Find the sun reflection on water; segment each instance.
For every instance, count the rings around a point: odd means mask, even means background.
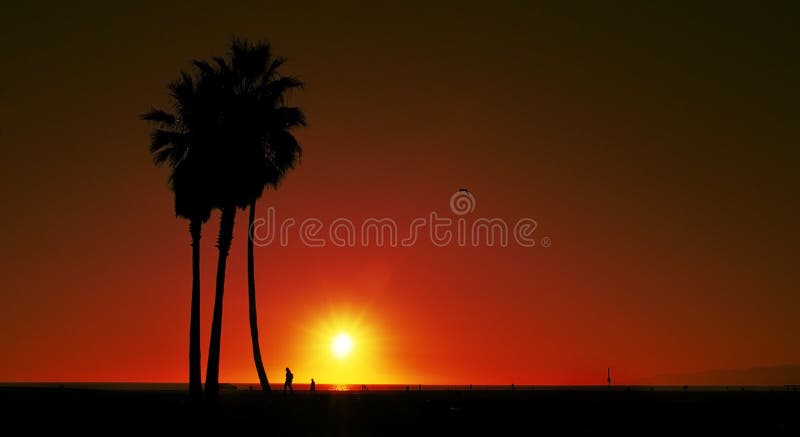
[[[334,384],[330,386],[329,390],[332,391],[350,391],[350,389],[348,385],[344,384]]]

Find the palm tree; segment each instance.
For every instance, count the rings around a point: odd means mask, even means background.
[[[246,143],[252,147],[253,159],[249,162],[253,164],[246,175],[251,189],[247,190],[250,196],[248,200],[249,214],[247,247],[249,320],[253,357],[262,390],[267,394],[271,391],[263,364],[259,342],[254,261],[254,247],[252,231],[254,223],[256,203],[267,187],[277,188],[287,172],[297,164],[302,152],[300,145],[290,131],[294,127],[306,125],[303,112],[298,108],[285,106],[288,92],[303,85],[299,79],[292,77],[283,77],[278,75],[278,68],[285,62],[285,58],[272,58],[270,45],[263,43],[253,46],[240,48],[240,52],[248,52],[258,57],[257,64],[264,67],[260,83],[255,91],[255,98],[252,102],[257,106],[252,113],[260,114],[249,131],[253,140]]]
[[[210,109],[191,77],[184,73],[181,78],[168,86],[175,114],[154,108],[140,117],[154,125],[151,133],[150,150],[157,165],[168,163],[171,170],[169,183],[175,197],[175,212],[177,216],[188,220],[192,247],[192,280],[189,346],[189,384],[190,396],[197,401],[202,393],[200,337],[200,243],[202,226],[209,218],[213,206],[212,191],[209,179],[210,163],[204,141],[208,139]]]
[[[206,381],[206,393],[215,397],[218,391],[219,351],[221,343],[222,313],[225,267],[224,259],[230,246],[236,209],[250,207],[250,221],[248,229],[253,227],[255,203],[267,186],[276,187],[287,171],[295,165],[302,151],[289,130],[306,122],[300,109],[284,106],[287,92],[303,85],[297,78],[279,76],[277,70],[286,60],[272,57],[270,46],[265,43],[253,44],[234,38],[231,43],[228,59],[215,57],[214,63],[197,63],[198,68],[221,80],[224,97],[222,121],[223,149],[218,157],[223,183],[220,187],[222,218],[218,243],[220,254],[217,273],[217,285]],[[262,362],[258,338],[253,250],[252,238],[248,238],[248,283],[249,313],[254,360],[262,390],[270,392],[268,379]]]
[[[212,62],[195,62],[196,67],[205,74],[206,82],[212,82],[219,92],[220,116],[217,121],[220,136],[216,146],[215,160],[218,177],[216,207],[221,210],[221,219],[217,245],[219,252],[216,282],[216,289],[207,367],[205,393],[210,398],[217,397],[219,390],[219,371],[226,262],[233,236],[234,222],[237,208],[244,208],[255,194],[251,179],[260,162],[256,145],[260,144],[261,139],[258,135],[259,120],[263,114],[260,110],[258,89],[264,72],[261,59],[269,55],[262,46],[253,46],[234,38],[227,56],[214,58]],[[259,378],[266,382],[266,374],[260,371]]]

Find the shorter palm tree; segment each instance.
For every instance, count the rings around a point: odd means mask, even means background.
[[[204,103],[198,94],[194,82],[190,76],[182,74],[180,79],[169,85],[170,94],[176,115],[162,110],[152,109],[140,117],[154,125],[151,135],[150,150],[157,165],[168,164],[171,170],[169,182],[175,197],[175,212],[177,216],[189,220],[189,225],[192,249],[192,280],[189,346],[189,382],[190,396],[196,400],[202,396],[200,334],[200,245],[202,225],[209,219],[213,204],[210,182],[210,164],[203,141],[209,127],[207,109],[202,107]]]

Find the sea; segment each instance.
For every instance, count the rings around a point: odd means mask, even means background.
[[[800,391],[800,386],[795,385],[777,386],[710,386],[699,385],[683,386],[661,385],[589,385],[486,385],[470,384],[452,385],[418,384],[334,384],[316,383],[316,390],[331,392],[358,392],[451,391],[564,391],[696,391],[700,392],[719,391]],[[188,384],[184,383],[99,382],[0,382],[0,387],[27,387],[126,391],[188,391]],[[220,383],[220,391],[260,391],[259,383]],[[293,390],[301,392],[310,390],[309,384],[293,383]],[[271,384],[271,388],[276,391],[283,391],[283,384]]]

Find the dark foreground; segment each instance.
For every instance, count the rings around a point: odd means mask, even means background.
[[[800,392],[778,391],[614,391],[472,391],[372,392],[298,392],[288,397],[278,392],[267,398],[257,392],[224,391],[216,405],[193,406],[182,391],[94,390],[59,388],[0,387],[0,416],[4,430],[21,424],[24,434],[46,431],[88,430],[112,434],[135,432],[158,433],[174,430],[226,431],[255,430],[261,435],[327,435],[340,436],[363,435],[501,435],[511,434],[580,435],[674,435],[699,434],[800,435]]]

